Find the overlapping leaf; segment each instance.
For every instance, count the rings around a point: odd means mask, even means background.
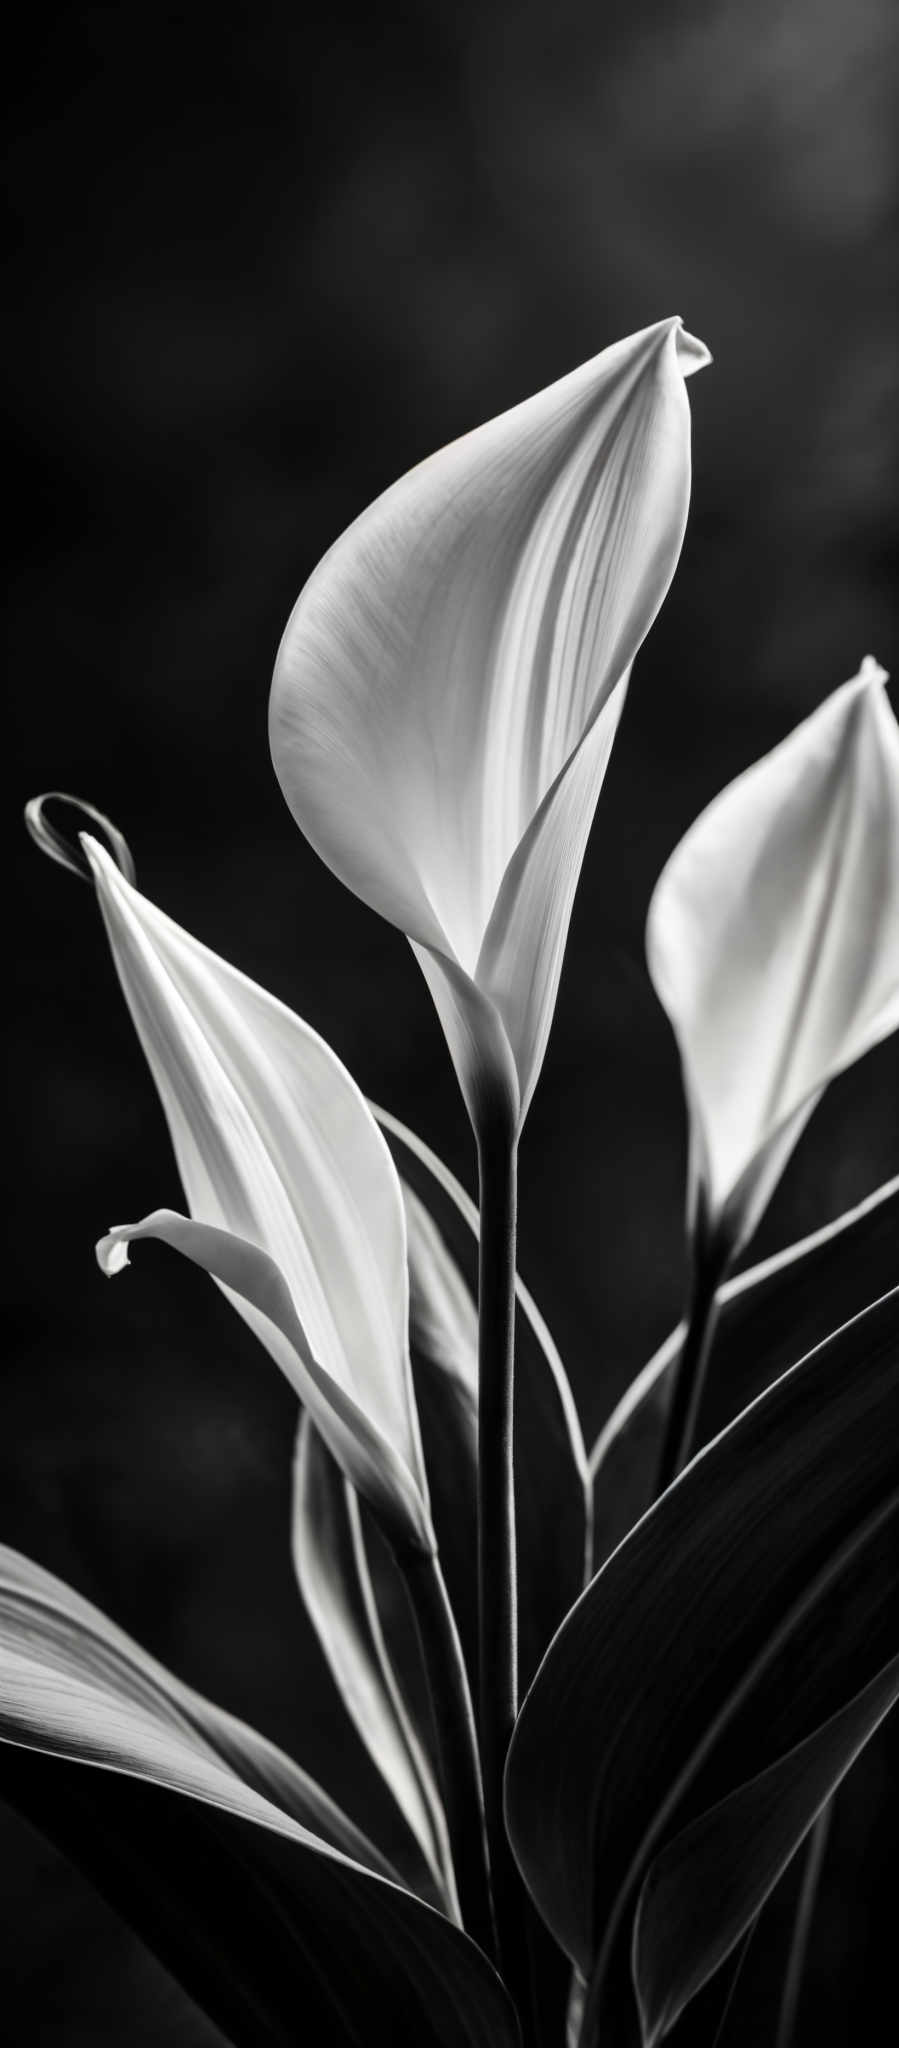
[[[509,1830],[522,1871],[546,1921],[581,1971],[592,1978],[586,2037],[591,2046],[607,1973],[614,1969],[649,1861],[668,1837],[803,1741],[843,1708],[899,1649],[896,1440],[899,1432],[899,1296],[896,1291],[853,1320],[783,1376],[694,1461],[612,1556],[561,1626],[522,1709],[510,1752],[506,1787]]]
[[[709,1440],[801,1356],[895,1285],[899,1279],[899,1181],[897,1177],[831,1224],[732,1279],[722,1287],[711,1370],[706,1382],[696,1443]],[[671,1376],[684,1336],[684,1324],[674,1330],[622,1396],[599,1435],[589,1460],[594,1482],[594,1562],[599,1565],[650,1505],[670,1394]]]
[[[669,1842],[653,1863],[642,1889],[634,1928],[634,1973],[645,2048],[656,2048],[688,2002],[739,1943],[786,1868],[801,1838],[899,1695],[899,1660],[896,1656],[849,1704],[776,1762],[707,1811]]]
[[[430,1760],[404,1702],[385,1640],[369,1568],[359,1502],[306,1411],[299,1422],[294,1473],[292,1544],[294,1564],[302,1597],[350,1720],[402,1815],[404,1842],[393,1854],[402,1878],[415,1891],[458,1918],[443,1808]],[[335,1749],[338,1759],[346,1738],[345,1725],[335,1726]]]
[[[294,2048],[298,2038],[367,2044],[375,2011],[387,2039],[439,2044],[441,2048],[515,2048],[517,2027],[502,1987],[486,1960],[458,1928],[389,1879],[383,1860],[319,1789],[263,1739],[189,1692],[70,1589],[14,1553],[0,1551],[0,1789],[65,1848],[133,1923],[239,2048]]]

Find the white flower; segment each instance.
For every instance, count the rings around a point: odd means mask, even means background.
[[[387,490],[339,539],[307,582],[285,631],[274,672],[270,717],[272,756],[287,803],[316,850],[348,886],[409,936],[432,990],[473,1119],[497,1091],[517,1126],[523,1120],[545,1054],[577,878],[622,706],[631,663],[666,593],[680,552],[690,495],[689,412],[683,378],[709,358],[672,318],[617,344],[548,389],[434,455]]]
[[[647,922],[647,953],[652,978],[678,1038],[690,1117],[690,1208],[694,1227],[732,1254],[749,1237],[826,1083],[899,1026],[899,728],[884,691],[885,673],[869,656],[856,677],[836,691],[781,744],[727,787],[698,818],[670,858],[655,888]]]
[[[345,1474],[368,1499],[398,1544],[431,1551],[434,1543],[408,1352],[407,1236],[399,1181],[386,1145],[359,1090],[329,1047],[286,1007],[179,928],[129,883],[97,840],[82,834],[121,985],[164,1108],[191,1216],[160,1209],[138,1223],[114,1227],[97,1247],[100,1264],[109,1275],[122,1268],[132,1239],[157,1236],[209,1271],[295,1387]]]

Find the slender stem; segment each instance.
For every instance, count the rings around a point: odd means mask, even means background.
[[[790,2048],[793,2040],[801,1986],[815,1906],[819,1880],[829,1834],[833,1803],[829,1800],[819,1813],[807,1839],[804,1851],[804,1867],[797,1901],[777,2028],[776,2048]]]
[[[496,1943],[490,1897],[481,1780],[474,1717],[460,1640],[437,1556],[411,1552],[400,1560],[421,1646],[429,1690],[437,1745],[440,1778],[463,1924],[488,1955],[495,1955]]]
[[[654,1497],[658,1497],[676,1478],[691,1455],[705,1383],[708,1363],[718,1315],[717,1289],[723,1276],[722,1260],[708,1256],[695,1259],[684,1342],[674,1370],[674,1381],[657,1474]]]
[[[503,1833],[501,1803],[502,1774],[517,1710],[517,1619],[513,1455],[514,1323],[517,1170],[515,1142],[501,1128],[479,1143],[480,1225],[479,1316],[478,1574],[479,1578],[479,1722],[489,1843],[492,1851],[497,1828]]]
[[[513,1444],[514,1347],[517,1196],[517,1139],[511,1120],[499,1113],[483,1117],[478,1133],[480,1217],[479,1292],[478,1592],[479,1604],[479,1727],[487,1836],[501,1966],[516,2005],[525,2043],[534,2040],[528,1902],[506,1833],[503,1809],[503,1772],[517,1711],[517,1608]]]

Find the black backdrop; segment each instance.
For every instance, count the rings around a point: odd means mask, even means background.
[[[17,546],[10,629],[15,764],[9,800],[13,975],[7,1276],[18,1333],[2,1382],[2,1535],[70,1578],[184,1675],[318,1764],[336,1707],[296,1608],[286,1544],[293,1409],[289,1394],[215,1291],[171,1256],[145,1247],[132,1275],[108,1289],[93,1267],[92,1240],[110,1222],[180,1198],[160,1116],[115,986],[89,892],[39,859],[15,823],[23,798],[48,785],[78,790],[113,815],[133,842],[141,884],[171,913],[288,1000],[331,1040],[365,1089],[421,1129],[470,1183],[470,1143],[436,1020],[405,942],[343,892],[293,830],[268,765],[264,716],[273,651],[294,596],[322,551],[371,496],[422,455],[633,329],[676,310],[712,347],[716,365],[692,383],[696,475],[690,531],[675,588],[638,665],[581,883],[554,1034],[523,1146],[522,1266],[559,1338],[590,1440],[616,1394],[677,1317],[682,1279],[683,1118],[675,1053],[643,968],[642,927],[654,875],[698,807],[873,652],[889,666],[891,450],[896,374],[889,306],[897,182],[890,100],[897,22],[887,0],[776,0],[548,6],[415,0],[389,11],[226,5],[216,12],[132,2],[27,19],[13,73],[10,507]],[[213,2033],[59,1859],[13,1818],[3,1819],[4,1999],[17,1998],[22,2043],[211,2042]],[[841,1797],[801,2041],[844,2040],[884,1975],[876,1909],[892,1837],[890,1743],[879,1742]],[[831,1217],[899,1168],[896,1050],[888,1046],[835,1086],[798,1151],[758,1244],[769,1249]]]

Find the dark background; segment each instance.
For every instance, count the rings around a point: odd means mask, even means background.
[[[14,765],[9,802],[13,981],[7,1274],[18,1332],[1,1384],[2,1536],[68,1577],[183,1675],[293,1748],[311,1768],[332,1769],[335,1703],[298,1611],[286,1545],[294,1403],[267,1360],[201,1276],[151,1247],[113,1289],[96,1274],[91,1245],[107,1224],[180,1199],[161,1117],[119,997],[89,891],[41,860],[15,822],[28,794],[61,785],[107,809],[132,841],[142,886],[174,916],[298,1008],[334,1045],[365,1089],[419,1128],[470,1184],[471,1148],[444,1045],[411,953],[327,874],[292,826],[268,763],[264,718],[273,653],[295,593],[327,545],[372,496],[417,459],[635,328],[675,311],[712,347],[716,365],[690,385],[696,433],[693,513],[676,586],[639,661],[582,879],[551,1047],[523,1146],[521,1265],[562,1345],[590,1441],[618,1391],[677,1318],[682,1282],[683,1114],[674,1048],[643,968],[642,929],[653,878],[700,805],[873,653],[889,667],[896,359],[890,313],[897,189],[894,106],[897,18],[888,0],[606,5],[415,4],[386,10],[150,7],[140,1],[27,19],[13,74],[10,508],[15,540],[10,659]],[[19,1999],[23,2043],[212,2043],[214,2032],[57,1856],[11,1815],[0,1824],[4,2000]],[[895,1826],[889,1742],[877,1743],[840,1797],[801,2043],[858,2038],[893,1965],[877,1937]],[[899,1064],[887,1046],[833,1088],[798,1151],[757,1245],[767,1250],[825,1221],[899,1169]]]

